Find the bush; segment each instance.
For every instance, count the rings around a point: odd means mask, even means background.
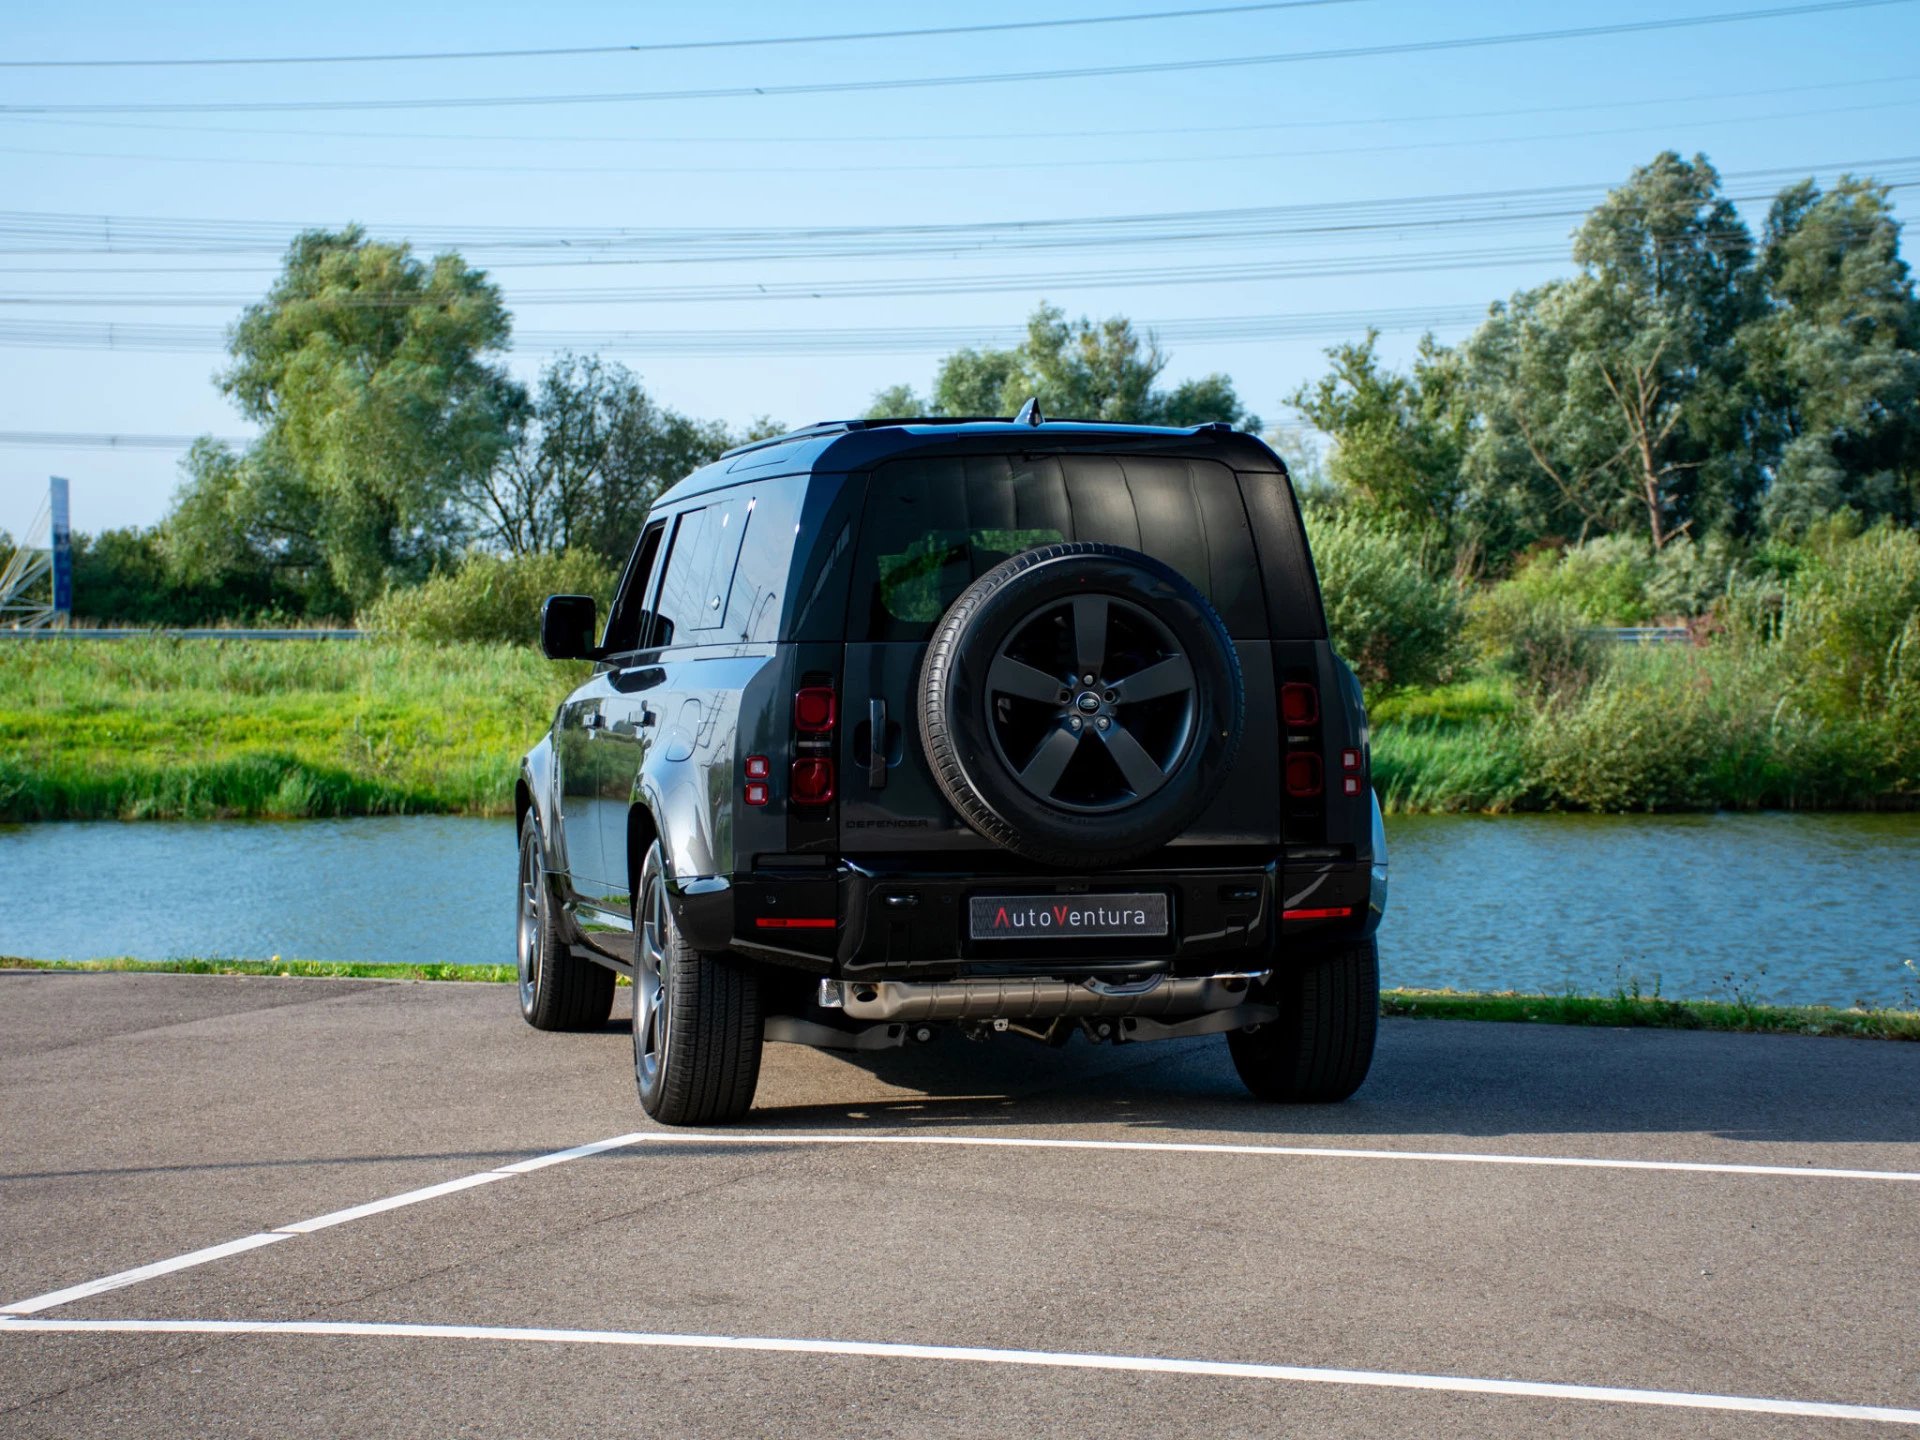
[[[1504,586],[1529,603],[1573,611],[1587,626],[1643,624],[1653,618],[1646,591],[1655,568],[1651,547],[1634,536],[1604,536],[1561,551],[1542,551],[1525,558]]]
[[[1904,702],[1920,677],[1920,630],[1920,535],[1884,524],[1856,537],[1831,539],[1819,547],[1813,561],[1787,583],[1781,604],[1776,645],[1792,658],[1803,683],[1829,713],[1858,713]]]
[[[1480,594],[1472,601],[1468,635],[1481,658],[1499,672],[1513,676],[1523,689],[1536,698],[1585,689],[1601,666],[1605,641],[1596,637],[1588,621],[1570,599],[1560,596],[1536,597],[1514,582],[1506,582]]]
[[[1462,609],[1457,585],[1429,576],[1420,560],[1415,539],[1377,526],[1354,514],[1316,509],[1310,516],[1311,540],[1333,645],[1368,689],[1438,682],[1451,671],[1460,636]]]
[[[1711,684],[1685,656],[1621,657],[1585,693],[1561,693],[1534,710],[1524,736],[1525,767],[1536,798],[1548,807],[1606,811],[1696,809],[1716,804],[1709,772],[1713,760],[1724,751],[1724,734],[1711,702]]]
[[[360,617],[362,626],[383,636],[440,644],[479,642],[537,643],[541,603],[551,594],[575,593],[595,596],[604,615],[617,577],[602,558],[587,550],[505,557],[476,552],[467,556],[457,570],[438,574],[416,587],[391,590]]]

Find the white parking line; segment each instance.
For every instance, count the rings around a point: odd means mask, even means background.
[[[302,1321],[28,1319],[0,1316],[0,1333],[122,1333],[408,1339],[589,1345],[783,1353],[898,1360],[968,1362],[1027,1367],[1150,1373],[1574,1401],[1888,1423],[1920,1426],[1920,1409],[1679,1391],[1226,1361],[919,1344],[695,1334],[394,1323]]]
[[[818,1144],[955,1146],[1181,1153],[1552,1167],[1904,1182],[1920,1182],[1920,1172],[1717,1162],[1698,1162],[1585,1157],[1198,1142],[1140,1141],[985,1136],[765,1133],[657,1131],[626,1139],[704,1144],[775,1145]]]
[[[0,1316],[30,1314],[219,1259],[283,1239],[306,1234],[585,1157],[643,1143],[721,1146],[778,1146],[889,1145],[1166,1153],[1311,1159],[1451,1163],[1736,1175],[1805,1179],[1920,1182],[1920,1172],[1702,1162],[1200,1142],[1138,1141],[988,1136],[654,1131],[611,1137],[343,1209],[0,1307]]]

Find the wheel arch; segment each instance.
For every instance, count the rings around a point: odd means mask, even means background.
[[[644,796],[629,806],[626,835],[626,869],[629,895],[634,897],[637,904],[641,874],[649,848],[658,839],[662,838],[650,801]],[[663,859],[670,875],[672,872],[672,855],[663,844]]]

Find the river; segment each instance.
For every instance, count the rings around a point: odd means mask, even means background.
[[[1771,1003],[1920,1004],[1920,815],[1765,814],[1654,817],[1405,817],[1389,822],[1393,893],[1381,938],[1384,983],[1404,986],[1599,992],[1633,984],[1674,998],[1747,998]],[[515,857],[511,822],[431,816],[327,821],[75,823],[0,828],[0,953],[46,958],[219,956],[507,963]]]

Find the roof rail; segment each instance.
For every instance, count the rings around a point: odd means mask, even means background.
[[[719,458],[728,458],[764,447],[816,435],[848,432],[866,429],[874,422],[856,419],[852,420],[816,422],[781,434],[750,441],[723,451]]]

